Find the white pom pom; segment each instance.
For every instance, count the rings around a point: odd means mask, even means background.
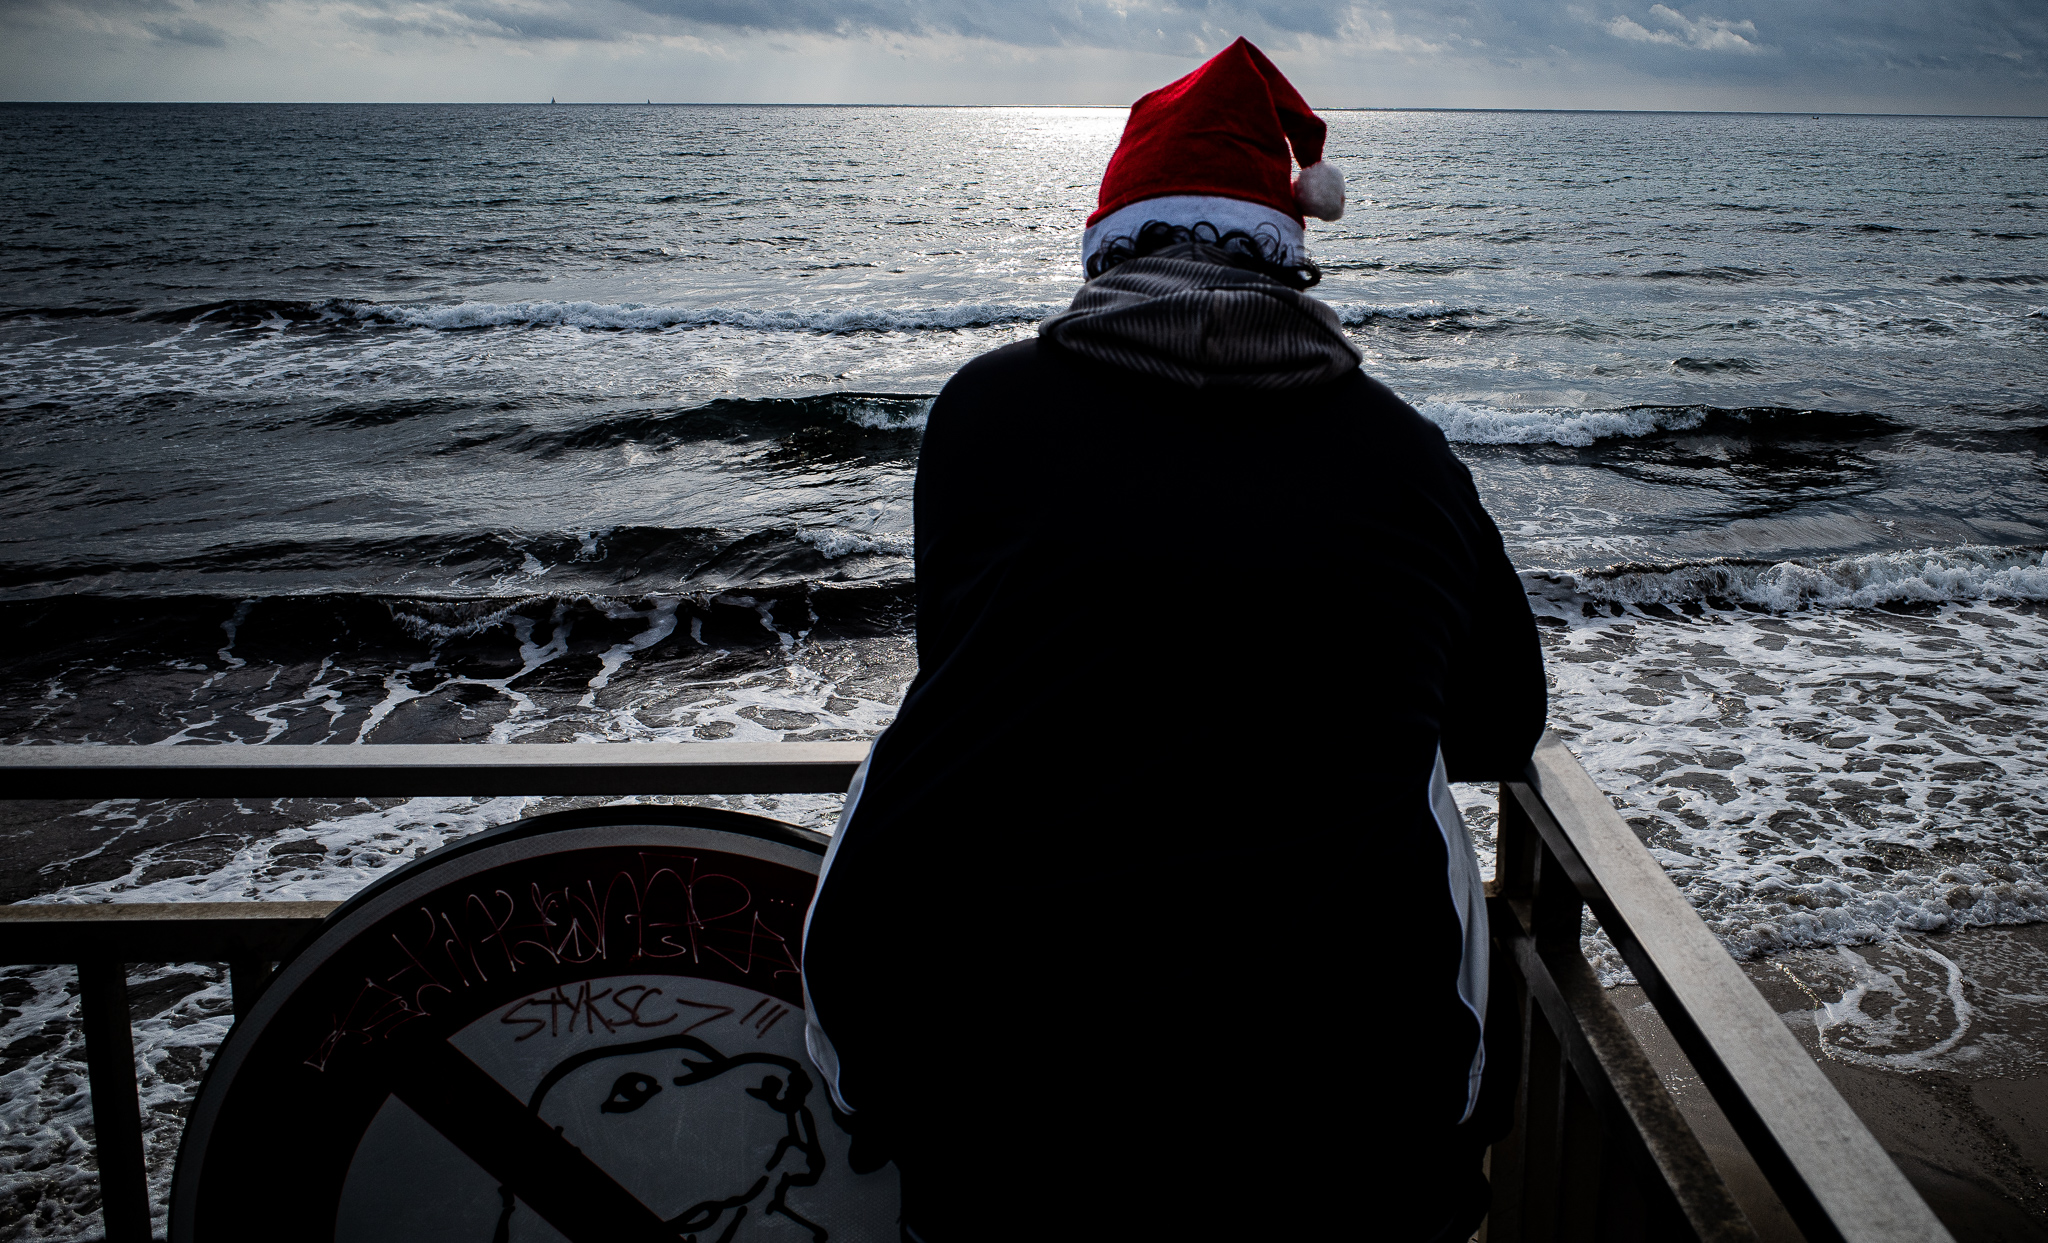
[[[1345,179],[1343,173],[1325,160],[1316,163],[1302,170],[1292,186],[1297,207],[1305,215],[1328,221],[1340,220],[1345,208]]]

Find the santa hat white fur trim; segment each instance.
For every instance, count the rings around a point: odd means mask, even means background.
[[[1144,226],[1155,221],[1185,227],[1207,222],[1221,233],[1241,230],[1254,236],[1272,236],[1290,263],[1306,261],[1304,227],[1290,216],[1260,204],[1220,196],[1175,195],[1142,200],[1120,209],[1085,230],[1081,247],[1084,266],[1099,246],[1111,238],[1134,235]],[[1341,200],[1341,177],[1339,173],[1339,194]]]
[[[1345,208],[1345,180],[1343,172],[1325,160],[1304,168],[1292,184],[1296,205],[1304,215],[1328,221],[1340,220]]]

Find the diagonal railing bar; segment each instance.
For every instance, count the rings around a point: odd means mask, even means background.
[[[1641,1158],[1652,1166],[1700,1243],[1753,1243],[1757,1236],[1653,1065],[1576,947],[1566,953],[1541,950],[1512,905],[1497,898],[1491,904],[1494,934],[1513,955],[1521,978],[1564,1046],[1564,1052],[1595,1105],[1622,1124],[1615,1130],[1634,1136]]]
[[[1547,732],[1531,760],[1527,782],[1504,784],[1621,955],[1798,1225],[1812,1243],[1935,1243],[1952,1237],[1672,883],[1561,740]]]

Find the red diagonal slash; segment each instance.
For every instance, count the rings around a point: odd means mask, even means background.
[[[443,1041],[408,1051],[402,1066],[393,1065],[390,1083],[394,1095],[573,1243],[676,1243],[679,1233],[465,1055]]]

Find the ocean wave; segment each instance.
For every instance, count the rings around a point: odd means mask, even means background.
[[[1671,432],[1705,432],[1725,435],[1853,439],[1897,430],[1896,423],[1869,412],[1835,412],[1776,407],[1736,407],[1641,405],[1607,409],[1546,409],[1512,410],[1456,401],[1423,401],[1415,407],[1454,443],[1504,445],[1552,444],[1585,448],[1603,439],[1644,437]]]
[[[782,310],[721,307],[683,307],[567,301],[425,305],[333,299],[231,299],[140,314],[141,321],[237,328],[349,327],[358,326],[463,331],[497,328],[575,328],[597,331],[658,331],[714,327],[824,334],[942,331],[1034,323],[1061,307],[977,301],[936,307]],[[60,318],[132,314],[134,309],[25,308],[5,313],[6,317]]]
[[[95,307],[89,306],[52,307],[27,306],[0,308],[0,322],[22,319],[62,320],[88,318],[120,317],[137,313],[141,308],[132,306]]]
[[[145,646],[162,658],[218,663],[224,639],[234,658],[262,664],[318,659],[334,651],[373,652],[404,665],[414,645],[480,644],[495,649],[533,630],[573,630],[592,642],[639,632],[653,614],[680,616],[684,622],[674,641],[736,648],[780,644],[772,629],[762,629],[763,616],[802,621],[802,628],[829,621],[838,633],[893,633],[906,627],[913,611],[914,583],[905,575],[846,582],[814,578],[694,591],[547,591],[537,582],[524,594],[460,598],[373,592],[254,595],[208,593],[131,596],[77,594],[43,600],[0,602],[0,621],[41,653],[35,658],[67,660],[94,649],[118,664],[146,632]]]
[[[1574,571],[1530,570],[1521,575],[1530,596],[1550,613],[1565,615],[1590,610],[1594,605],[1679,606],[1729,604],[1779,612],[1991,601],[2048,602],[2048,561],[2040,547],[1963,546],[1873,553],[1834,558],[1785,560],[1722,558],[1673,564],[1626,564]]]
[[[2048,275],[2033,273],[2006,275],[1946,275],[1936,278],[1933,283],[1940,285],[1963,284],[1987,284],[2013,286],[2035,286],[2048,284]]]
[[[1734,266],[1713,266],[1696,269],[1659,269],[1639,274],[1643,279],[1658,280],[1697,280],[1721,283],[1742,283],[1756,280],[1767,276],[1764,271]]]
[[[1433,300],[1415,303],[1393,304],[1333,304],[1332,308],[1341,324],[1347,327],[1362,327],[1376,322],[1429,325],[1490,314],[1485,309],[1442,304]]]
[[[1565,410],[1508,410],[1453,401],[1423,401],[1415,408],[1438,426],[1451,442],[1471,444],[1551,444],[1584,447],[1606,438],[1645,436],[1664,431],[1697,429],[1706,419],[1705,408],[1647,408],[1581,411]]]
[[[242,328],[345,321],[357,318],[357,310],[362,304],[339,299],[306,300],[284,299],[228,299],[191,306],[150,312],[137,317],[144,322],[196,324],[203,323],[218,327]]]
[[[597,331],[659,331],[711,327],[824,334],[938,331],[1033,324],[1064,308],[1064,304],[970,302],[931,307],[861,308],[805,310],[610,304],[585,301],[480,302],[437,305],[374,302],[341,298],[313,299],[241,298],[145,312],[135,307],[26,307],[0,310],[0,319],[134,316],[141,321],[237,328],[328,326],[375,326],[460,331],[500,328],[575,328]],[[1333,304],[1340,323],[1353,328],[1378,323],[1429,325],[1490,314],[1483,308],[1429,302]]]
[[[739,308],[691,308],[581,302],[523,302],[519,303],[464,303],[446,307],[356,303],[353,314],[366,321],[437,330],[468,330],[501,327],[563,327],[615,331],[649,331],[720,326],[759,330],[831,334],[949,330],[1035,323],[1060,308],[983,302],[928,308],[873,309],[865,308],[834,311],[759,310]]]
[[[656,449],[685,442],[735,437],[784,439],[785,449],[816,457],[860,456],[875,453],[898,457],[915,452],[917,439],[904,434],[922,432],[935,398],[926,395],[849,392],[838,392],[788,398],[729,398],[680,409],[612,413],[575,427],[526,435],[508,443],[519,452],[544,457],[566,452],[601,450],[629,444]]]
[[[1698,374],[1744,373],[1752,374],[1762,369],[1755,360],[1743,357],[1715,358],[1685,356],[1673,360],[1672,367],[1676,370]]]
[[[909,556],[914,552],[914,540],[906,535],[898,535],[851,532],[836,528],[800,530],[795,537],[814,547],[827,558],[837,559],[852,555],[886,555]]]
[[[788,583],[841,580],[876,581],[908,570],[881,565],[834,566],[854,553],[909,556],[909,536],[824,528],[773,527],[744,532],[715,528],[623,525],[582,530],[445,532],[386,538],[263,540],[221,544],[171,558],[82,557],[66,561],[0,565],[0,600],[46,601],[74,593],[130,599],[167,599],[232,593],[243,597],[328,596],[339,583],[361,593],[424,599],[518,601],[542,592],[600,595],[634,592],[686,594],[735,590],[772,590]]]

